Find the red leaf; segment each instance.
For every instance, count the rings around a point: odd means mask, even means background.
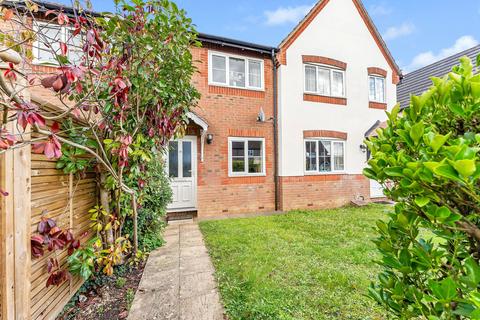
[[[69,19],[67,15],[63,13],[59,13],[58,18],[58,24],[60,25],[67,24],[69,23]]]
[[[9,193],[0,188],[0,193],[1,195],[6,197],[7,195],[8,197]]]
[[[32,152],[36,154],[40,154],[44,153],[45,147],[46,142],[40,142],[32,145]]]
[[[53,159],[55,156],[54,147],[52,143],[50,142],[46,142],[45,145],[44,153],[47,158],[49,159]]]
[[[4,21],[8,21],[12,19],[14,14],[13,10],[9,9],[5,9],[3,15],[3,19]]]
[[[31,237],[31,253],[33,257],[38,257],[36,258],[43,256],[44,252],[44,247],[43,249],[44,241],[45,241],[43,237],[39,235],[35,235]]]
[[[58,133],[60,130],[60,126],[58,122],[54,122],[51,127],[51,132],[56,133]]]
[[[61,77],[58,76],[56,80],[53,82],[52,86],[54,90],[58,92],[59,91],[63,88],[64,84],[61,78]]]
[[[47,17],[52,14],[56,14],[57,12],[54,10],[49,10],[45,12],[45,17]]]
[[[77,93],[80,94],[82,93],[83,89],[83,87],[81,83],[80,82],[76,82],[75,87]]]
[[[64,55],[67,55],[68,49],[67,45],[65,44],[66,43],[60,42],[60,46],[62,54],[62,55],[66,56]]]
[[[29,124],[34,125],[32,124],[37,124],[40,126],[45,126],[45,120],[40,114],[32,112],[27,119]]]
[[[57,74],[52,76],[43,78],[41,80],[42,87],[43,85],[46,88],[52,88],[53,86],[53,84],[58,78]]]

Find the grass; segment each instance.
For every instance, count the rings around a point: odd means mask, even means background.
[[[381,205],[371,205],[363,208],[347,208],[319,211],[296,211],[284,215],[276,216],[201,222],[200,226],[216,269],[216,273],[223,302],[230,320],[241,319],[269,320],[330,319],[384,319],[381,310],[365,295],[370,282],[376,278],[378,267],[371,261],[377,258],[375,246],[372,241],[376,236],[373,230],[375,221],[384,217],[389,208]]]

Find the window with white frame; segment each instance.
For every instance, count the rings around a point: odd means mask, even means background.
[[[305,87],[304,89],[306,93],[319,94],[319,95],[337,97],[345,97],[345,71],[343,70],[312,64],[305,64],[304,69]]]
[[[370,75],[369,78],[369,100],[372,102],[386,103],[385,84],[385,77],[378,76],[374,75]]]
[[[340,172],[345,170],[345,142],[340,140],[310,139],[305,141],[305,171],[308,173],[319,173]]]
[[[35,63],[46,63],[57,64],[56,55],[61,55],[60,42],[67,44],[68,51],[67,52],[67,57],[71,63],[76,64],[80,62],[83,55],[82,44],[82,34],[74,36],[74,30],[71,28],[50,23],[36,22],[34,26],[34,30],[37,34],[37,38],[41,39],[40,41],[36,40],[33,45],[33,57]]]
[[[264,67],[263,60],[254,59],[245,57],[228,55],[221,53],[213,52],[209,52],[209,83],[211,84],[239,88],[243,88],[257,90],[262,90],[264,86],[263,71]]]
[[[263,138],[229,138],[229,175],[232,176],[259,175],[265,175],[265,143]]]

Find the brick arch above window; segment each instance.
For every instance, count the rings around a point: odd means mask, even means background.
[[[339,68],[345,71],[347,67],[347,63],[334,59],[326,57],[313,55],[302,55],[302,59],[303,63],[317,63]]]
[[[368,74],[371,75],[379,75],[385,77],[387,76],[387,71],[381,68],[375,67],[369,67],[368,70]]]
[[[348,136],[348,133],[339,131],[327,130],[304,130],[303,133],[304,138],[334,138],[343,140],[347,140]]]

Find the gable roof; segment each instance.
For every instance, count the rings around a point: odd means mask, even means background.
[[[458,65],[461,57],[466,56],[474,62],[476,58],[480,53],[480,44],[474,47],[451,56],[407,74],[405,75],[400,83],[397,87],[397,101],[401,104],[401,108],[409,107],[411,95],[422,95],[432,84],[431,77],[442,77],[449,73],[455,65]]]
[[[361,0],[352,0],[371,34],[393,71],[399,76],[401,75],[401,71],[377,28],[376,27],[363,4]],[[284,53],[288,48],[299,36],[331,0],[319,0],[310,11],[296,26],[278,46]]]

